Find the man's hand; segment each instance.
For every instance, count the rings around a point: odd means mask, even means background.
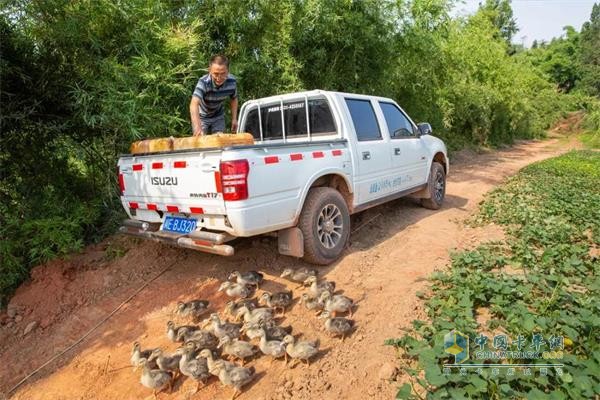
[[[237,119],[233,119],[231,125],[231,131],[232,133],[236,133],[238,127],[238,123]]]
[[[203,130],[194,130],[193,132],[193,136],[203,136],[204,134],[205,133],[201,131]]]

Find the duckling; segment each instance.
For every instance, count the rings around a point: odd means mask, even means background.
[[[318,353],[320,344],[320,340],[312,341],[302,341],[296,342],[293,336],[287,335],[283,341],[286,345],[286,351],[285,360],[287,365],[287,358],[289,355],[292,359],[296,359],[305,361],[308,367],[310,362],[309,359]]]
[[[183,340],[182,335],[178,334],[181,330],[185,330],[189,335],[189,333],[199,329],[197,326],[188,325],[176,326],[173,321],[167,321],[167,336],[171,341],[176,342],[182,342]]]
[[[240,308],[244,306],[250,310],[257,308],[257,306],[254,299],[241,299],[237,301],[230,300],[226,303],[225,310],[225,314],[233,317],[237,316],[237,312]]]
[[[210,376],[207,360],[202,357],[194,358],[195,346],[192,342],[185,345],[184,352],[179,362],[179,368],[182,374],[196,380],[197,383],[196,392],[200,391],[200,382],[204,385]],[[207,348],[206,351],[211,352]]]
[[[310,276],[317,276],[317,271],[315,270],[304,267],[295,270],[291,268],[286,268],[279,277],[285,278],[293,282],[299,283],[301,284],[297,287],[301,287],[303,282]]]
[[[163,355],[162,349],[158,348],[152,352],[150,359],[155,359],[157,365],[160,370],[172,373],[173,380],[175,380],[179,373],[179,363],[182,356],[181,352],[172,354],[171,356],[167,356]]]
[[[292,332],[292,326],[282,327],[276,324],[274,321],[270,320],[271,321],[264,321],[245,323],[242,329],[242,331],[250,340],[260,338],[261,331],[265,331],[267,336],[267,340],[277,340],[281,341],[284,337]]]
[[[208,312],[209,301],[205,300],[192,300],[188,302],[178,302],[176,312],[180,315],[184,317],[190,317],[196,322],[205,314]]]
[[[200,329],[189,332],[186,328],[181,328],[178,333],[178,338],[182,337],[181,338],[184,343],[193,342],[197,348],[202,349],[207,348],[213,350],[217,349],[218,342],[218,338],[214,334],[209,331]]]
[[[323,302],[325,311],[329,311],[335,318],[337,312],[348,312],[349,317],[352,317],[354,303],[353,300],[343,295],[333,295],[329,292],[326,291],[321,294],[320,299]]]
[[[221,369],[229,370],[238,366],[235,363],[221,359],[216,359],[211,351],[207,349],[202,349],[199,354],[199,357],[202,357],[206,359],[209,373],[215,376],[218,376]]]
[[[323,309],[323,302],[321,302],[318,298],[314,298],[312,297],[307,293],[303,293],[300,300],[300,304],[304,304],[305,308],[309,310],[316,310],[318,311]]]
[[[255,375],[255,371],[254,367],[247,368],[234,365],[232,368],[227,368],[226,364],[218,362],[214,363],[214,370],[222,384],[233,387],[234,391],[231,400],[234,400],[237,395],[241,394],[242,390],[242,387],[254,379]]]
[[[232,338],[238,338],[240,335],[240,331],[242,324],[231,323],[227,322],[221,322],[218,314],[214,313],[210,316],[209,322],[212,323],[212,329],[213,333],[216,337],[220,339],[224,336],[228,336]]]
[[[262,273],[255,271],[250,271],[242,273],[238,271],[234,271],[229,274],[228,280],[232,281],[235,277],[237,283],[243,285],[249,285],[254,286],[258,289],[259,285],[263,282],[264,276]]]
[[[254,346],[250,343],[240,340],[236,339],[232,339],[227,336],[223,336],[220,340],[218,347],[223,349],[223,354],[235,357],[240,360],[243,367],[246,358],[251,357],[257,352]]]
[[[150,357],[155,349],[151,349],[141,350],[141,344],[137,341],[133,343],[132,354],[130,360],[131,364],[136,371],[140,364],[140,360],[145,359],[148,363],[149,369],[153,369],[157,368],[156,361],[147,361]]]
[[[156,400],[157,393],[163,390],[168,387],[170,392],[172,389],[172,376],[170,372],[163,371],[159,369],[152,369],[149,364],[147,358],[141,358],[139,362],[143,369],[143,371],[140,379],[140,383],[144,386],[148,388],[153,390],[154,397]]]
[[[344,341],[346,335],[350,333],[354,327],[354,321],[343,317],[332,317],[329,311],[324,311],[319,318],[321,319],[325,319],[324,325],[326,330],[333,336],[341,336],[341,340]]]
[[[269,307],[274,308],[276,310],[281,309],[283,315],[285,313],[285,309],[291,305],[293,300],[293,295],[291,291],[283,291],[272,294],[266,292],[262,294],[259,300],[259,304],[265,304]]]
[[[238,318],[243,316],[244,322],[255,322],[273,320],[273,310],[269,308],[257,308],[251,311],[245,307],[241,307],[238,311],[237,319]]]
[[[284,357],[286,353],[286,343],[280,340],[268,340],[267,335],[264,329],[261,329],[259,333],[260,339],[259,348],[263,354],[271,356],[271,363],[274,359]]]
[[[235,297],[246,298],[250,296],[251,292],[246,285],[244,285],[227,281],[222,283],[217,291],[224,291],[230,297]]]
[[[327,281],[318,282],[316,276],[312,276],[307,278],[304,282],[304,286],[309,286],[309,295],[314,298],[319,298],[322,292],[326,292],[334,293],[336,285],[335,282],[331,282]]]

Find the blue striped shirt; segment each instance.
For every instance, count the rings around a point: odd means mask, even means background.
[[[228,97],[232,99],[237,98],[237,84],[236,79],[233,75],[229,74],[221,86],[217,87],[214,83],[209,73],[201,77],[198,82],[192,95],[200,98],[200,115],[204,118],[212,118],[220,116],[224,113],[223,103]]]

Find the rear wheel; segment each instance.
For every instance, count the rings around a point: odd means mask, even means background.
[[[437,162],[433,162],[431,168],[427,189],[431,198],[421,199],[422,206],[426,208],[436,210],[441,207],[445,197],[446,181],[445,171],[442,165]]]
[[[298,226],[303,233],[304,243],[304,260],[311,263],[321,265],[327,265],[335,261],[342,253],[348,240],[350,232],[350,220],[348,208],[341,194],[337,191],[328,187],[317,187],[310,190],[301,213]]]

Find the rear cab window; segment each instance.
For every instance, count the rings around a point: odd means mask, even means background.
[[[284,127],[285,129],[285,139],[308,140],[309,137],[337,135],[336,125],[328,101],[323,97],[306,98],[283,101],[283,113],[281,102],[260,105],[260,117],[257,105],[252,105],[245,118],[242,131],[251,133],[256,140],[261,140],[261,126],[262,128],[262,141],[284,140]]]

